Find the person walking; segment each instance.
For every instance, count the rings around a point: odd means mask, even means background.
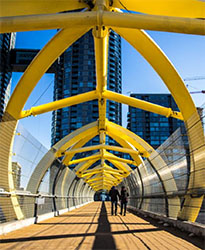
[[[128,198],[129,194],[126,189],[125,186],[122,186],[121,191],[121,210],[120,214],[122,215],[124,210],[124,216],[126,216],[126,212],[127,208]]]
[[[118,190],[113,186],[110,191],[109,194],[109,195],[111,198],[111,215],[113,215],[114,213],[114,209],[115,207],[115,215],[117,215],[117,208],[118,198],[120,198],[120,195]]]

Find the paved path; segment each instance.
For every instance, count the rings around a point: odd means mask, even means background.
[[[108,202],[103,203],[99,202],[94,202],[60,216],[42,222],[36,225],[29,226],[0,237],[1,237],[0,249],[22,249],[26,250],[35,249],[41,249],[45,250],[50,249],[73,249],[77,250],[84,249],[116,249],[125,250],[129,249],[133,250],[142,249],[142,250],[147,249],[159,250],[168,249],[180,250],[189,249],[200,249],[203,244],[200,240],[191,238],[189,242],[186,240],[174,235],[167,231],[167,229],[160,225],[150,223],[147,219],[145,220],[129,212],[126,216],[110,216],[110,203]],[[189,239],[183,235],[186,234],[181,233],[181,237]]]

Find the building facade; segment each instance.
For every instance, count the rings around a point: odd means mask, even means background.
[[[65,51],[63,55],[59,59],[55,77],[54,94],[54,100],[57,100],[94,90],[96,87],[95,60],[94,47],[94,41],[91,30],[89,31]],[[79,128],[98,119],[98,100],[92,101],[64,108],[60,110],[53,111],[52,124],[52,139],[51,144],[53,145],[66,135]],[[109,45],[108,68],[108,89],[121,94],[121,37],[112,31],[110,34]],[[107,118],[111,121],[121,125],[121,104],[111,101],[107,101]],[[98,144],[99,142],[98,138],[94,138],[91,144]],[[110,141],[111,145],[112,141]]]
[[[11,86],[11,82],[12,72],[10,61],[10,51],[14,48],[15,44],[16,33],[7,33],[3,34],[0,34],[0,51],[1,49],[0,56],[0,121],[1,119],[7,103],[9,99]]]
[[[138,135],[151,145],[155,149],[159,147],[178,127],[183,126],[183,122],[180,120],[172,118],[167,118],[163,116],[153,113],[139,109],[131,107],[129,108],[127,119],[127,128],[133,132]],[[178,108],[173,98],[170,94],[134,94],[134,93],[129,96],[139,99],[163,106],[171,108],[173,110],[178,111]]]

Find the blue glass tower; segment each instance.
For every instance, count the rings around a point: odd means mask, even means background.
[[[94,48],[94,42],[92,32],[91,30],[70,46],[59,59],[57,72],[55,77],[54,94],[54,100],[58,100],[96,89],[95,59]],[[53,112],[52,127],[52,145],[53,145],[66,135],[79,128],[98,119],[98,101],[96,100],[65,108]],[[121,37],[111,30],[109,41],[108,72],[108,89],[121,94]],[[121,104],[111,101],[107,101],[107,118],[111,121],[121,125]],[[92,142],[94,144],[99,143],[98,138],[94,138]]]
[[[133,108],[134,107],[129,107],[127,128],[138,135],[151,145],[155,149],[159,147],[178,127],[183,126],[183,121],[172,118],[167,118],[163,116],[153,113],[139,109]],[[136,98],[156,104],[166,107],[169,107],[177,112],[178,108],[173,98],[170,94],[134,94],[134,93],[129,96]]]
[[[14,49],[15,43],[15,41],[16,33],[3,33],[5,34],[0,34],[0,51],[1,49],[0,58],[0,120],[1,120],[4,110],[9,98],[10,94],[11,83],[12,71],[10,63],[10,52],[13,47]]]

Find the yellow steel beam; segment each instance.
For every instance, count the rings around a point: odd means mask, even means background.
[[[104,186],[113,186],[113,182],[105,182],[101,181],[101,182],[95,184],[89,185],[92,187],[102,186],[100,185]]]
[[[105,174],[101,174],[101,176],[100,174],[98,178],[97,176],[99,175],[96,175],[96,177],[87,179],[85,180],[87,184],[88,182],[89,184],[93,182],[93,183],[97,182],[101,180],[105,181],[114,182],[116,183],[119,182],[119,179],[118,179],[113,176],[107,174],[107,175]]]
[[[109,178],[111,180],[112,180],[117,184],[121,182],[122,180],[122,178],[120,178],[117,176],[115,176],[111,174],[105,173],[105,176]]]
[[[126,177],[131,173],[131,169],[130,171],[124,170],[128,165],[125,163],[121,162],[111,159],[108,160],[117,168],[121,170],[123,170],[123,171],[122,175],[124,179]]]
[[[101,175],[100,177],[90,178],[87,180],[86,179],[86,183],[89,183],[90,185],[90,183],[98,181],[103,179],[103,178]]]
[[[104,172],[105,177],[107,177],[111,180],[116,181],[120,180],[119,179],[113,175],[109,173]]]
[[[156,1],[150,0],[125,0],[121,1],[117,0],[113,0],[113,2],[112,6],[120,9],[124,9],[154,15],[172,16],[177,17],[182,17],[201,18],[205,18],[205,4],[203,0],[165,0],[167,1],[161,0],[154,0]]]
[[[83,164],[79,166],[81,167],[76,171],[76,175],[80,177],[82,176],[84,170],[85,171],[86,170],[93,164],[98,160],[96,159],[92,159],[94,160],[87,161]]]
[[[149,157],[150,155],[154,150],[152,147],[141,138],[132,132],[127,129],[122,127],[122,126],[116,124],[108,121],[106,124],[107,128],[107,132],[110,137],[110,134],[112,138],[118,142],[119,141],[121,142],[119,144],[123,146],[123,147],[127,147],[131,148],[131,149],[135,148],[139,150],[140,154],[144,157]],[[128,144],[124,144],[123,145],[122,140],[126,142],[130,142],[128,143],[132,146],[129,147]],[[133,156],[132,158],[134,159]],[[119,140],[120,138],[121,140]]]
[[[91,186],[96,186],[100,184],[101,184],[105,185],[103,184],[113,185],[114,183],[114,182],[107,180],[102,179],[102,180],[99,181],[95,183],[89,183],[90,186],[93,187]]]
[[[163,52],[153,40],[143,31],[123,28],[119,28],[113,27],[114,31],[121,35],[125,39],[147,60],[162,79],[170,91],[176,102],[181,112],[184,119],[185,120],[190,117],[190,113],[193,114],[196,110],[192,99],[183,81],[176,70],[172,64]]]
[[[126,153],[130,153],[138,155],[139,153],[139,151],[127,148],[120,147],[118,146],[113,146],[100,144],[98,145],[85,147],[81,148],[77,148],[70,150],[69,150],[64,153],[61,154],[66,155],[67,155],[79,153],[84,152],[96,150],[101,149],[111,150],[114,151]]]
[[[88,170],[82,172],[85,173],[89,173],[97,171],[96,172],[96,173],[99,172],[107,171],[105,172],[112,171],[114,173],[120,173],[118,174],[123,173],[123,171],[114,169],[106,164],[105,163],[103,167],[101,166],[97,166],[99,167]]]
[[[96,173],[90,173],[84,174],[85,173],[78,175],[80,178],[84,178],[85,181],[89,178],[93,177],[95,174]]]
[[[79,26],[86,26],[90,25],[91,27],[95,25],[96,25],[96,12],[92,12],[88,11],[90,12],[61,13],[41,15],[16,16],[8,17],[0,17],[0,33],[5,33],[25,31],[45,30],[48,29],[58,29],[71,28]]]
[[[92,135],[88,135],[86,138],[86,136],[82,139],[80,140],[75,144],[71,147],[72,149],[80,147],[87,143],[92,137]],[[66,182],[67,176],[69,173],[69,168],[66,168],[66,173],[64,175],[61,187],[61,193],[64,194],[65,192]],[[62,161],[62,162],[65,166],[67,163],[67,162],[71,161],[71,160],[74,155],[75,154],[71,154],[69,155],[64,157]]]
[[[96,91],[92,91],[85,93],[74,96],[73,96],[56,101],[49,103],[33,107],[29,110],[21,111],[20,117],[19,117],[20,119],[23,118],[33,115],[34,116],[44,113],[70,106],[85,102],[97,99],[98,95],[97,96]]]
[[[72,150],[75,150],[75,148],[78,148],[86,144],[89,140],[93,138],[93,135],[92,134],[88,134],[88,136],[86,136],[80,140],[71,147]],[[65,166],[68,162],[70,162],[73,157],[75,154],[76,153],[71,153],[73,154],[66,155],[64,157],[62,161],[62,162]],[[62,156],[60,155],[64,155],[62,152],[61,152],[56,153],[58,154],[58,157]]]
[[[90,182],[86,181],[86,183],[87,183],[91,186],[93,186],[100,183],[107,184],[111,184],[112,186],[114,182],[115,184],[115,182],[104,177],[102,177],[102,178],[97,180],[93,182],[88,181]]]
[[[105,130],[106,110],[106,100],[102,97],[102,93],[107,87],[107,76],[108,54],[108,43],[109,35],[108,28],[104,26],[103,27],[101,23],[102,21],[102,16],[103,12],[106,8],[108,3],[108,1],[98,0],[96,2],[97,9],[96,7],[98,13],[97,16],[98,24],[93,30],[94,41],[95,49],[95,54],[96,76],[96,81],[97,83],[96,90],[99,94],[98,104],[99,114],[99,130]]]
[[[97,166],[91,169],[83,171],[83,173],[89,173],[95,171],[96,171],[97,174],[99,171],[99,173],[104,170],[104,167],[103,169],[101,165],[97,165]]]
[[[82,174],[82,176],[86,174],[97,174],[101,173],[106,174],[110,174],[118,176],[122,176],[122,173],[125,171],[117,170],[112,168],[110,169],[106,169],[106,167],[102,167],[101,169],[96,169],[92,170],[92,169],[84,171]]]
[[[109,29],[98,26],[94,29],[93,28],[93,33],[95,45],[95,56],[96,70],[97,84],[96,88],[97,92],[101,93],[106,89],[107,83],[107,75],[108,55],[108,30]]]
[[[96,155],[94,155],[78,159],[71,161],[67,164],[68,166],[80,163],[86,161],[94,160],[95,158],[95,160],[100,159],[100,154]]]
[[[105,163],[104,168],[106,171],[108,171],[106,170],[111,171],[109,170],[114,171],[118,173],[123,173],[123,171],[122,170],[114,169],[112,169],[114,168],[110,166],[106,164]]]
[[[121,158],[114,155],[110,155],[106,153],[104,157],[109,160],[109,159],[118,161],[123,162],[129,164],[131,164],[137,166],[137,163],[135,161]]]
[[[120,178],[120,181],[123,177],[124,171],[120,171],[123,173],[119,173],[112,171],[106,170],[108,171],[103,170],[102,172],[90,171],[92,172],[84,172],[78,177],[85,178],[87,179],[85,180],[91,179],[89,178],[94,177],[94,175],[96,176],[100,174],[109,175],[111,175],[119,180]]]
[[[73,132],[66,137],[64,138],[67,138],[62,144],[56,152],[55,155],[56,157],[60,157],[63,151],[64,153],[68,148],[72,147],[77,143],[83,139],[81,138],[85,138],[86,137],[91,139],[97,135],[98,133],[98,127],[96,126],[97,122],[93,122],[78,129]]]
[[[120,170],[114,171],[108,170],[104,173],[107,174],[109,174],[119,179],[119,178],[122,179],[123,177],[123,173],[125,172]],[[118,171],[120,172],[117,172]]]
[[[96,191],[103,190],[107,189],[105,190],[110,190],[111,188],[110,184],[109,186],[107,185],[103,185],[99,187],[96,187],[94,190]]]
[[[110,187],[112,185],[103,185],[103,183],[98,184],[93,186],[91,186],[94,190],[98,191],[97,190],[103,189],[107,187]]]
[[[72,149],[65,152],[62,152],[63,155],[68,155],[73,154],[80,153],[84,152],[97,150],[103,147],[103,145],[93,145],[95,146],[90,146],[79,148]]]
[[[100,145],[101,143],[104,147],[106,139],[106,134],[104,130],[100,130],[99,133],[100,141]],[[101,163],[102,169],[105,163],[104,155],[105,151],[105,149],[103,148],[100,149],[101,159]]]
[[[170,108],[163,107],[159,105],[155,104],[135,98],[126,96],[112,91],[107,90],[103,92],[103,97],[107,98],[107,99],[121,103],[126,104],[130,106],[148,111],[161,115],[168,117],[172,117],[178,119],[183,120],[182,114],[180,112],[174,111]]]
[[[120,157],[120,160],[119,157],[116,156],[111,153],[107,152],[106,151],[105,158],[107,159],[111,162],[113,163],[113,161],[118,162],[117,167],[119,169],[123,171],[123,174],[127,173],[132,171],[132,170],[129,166],[128,164],[127,166],[127,162],[122,162]]]
[[[13,116],[16,120],[19,118],[21,110],[22,110],[29,96],[33,90],[36,85],[43,75],[57,58],[74,42],[91,28],[88,24],[88,27],[81,27],[71,28],[59,31],[45,46],[38,54],[27,68],[20,80],[13,93],[6,108],[6,112]]]
[[[135,148],[127,139],[125,135],[121,134],[121,138],[117,133],[117,131],[114,131],[109,128],[108,129],[108,135],[118,143],[122,146],[127,147],[125,148],[130,147],[130,149],[134,149]],[[148,153],[146,151],[142,151],[142,150],[143,149],[138,147],[139,152],[140,150],[140,155],[134,154],[130,153],[129,153],[132,158],[137,164],[138,165],[140,165],[142,163],[142,159],[141,156],[140,156],[141,155],[145,157],[148,157]]]
[[[186,126],[187,124],[188,132],[190,149],[193,153],[198,147],[198,142],[202,137],[204,141],[202,125],[196,129],[199,135],[199,140],[195,140],[195,134],[191,132],[190,128],[193,124],[193,116],[195,119],[195,125],[198,121],[200,125],[200,119],[195,106],[192,99],[185,86],[181,78],[174,67],[168,59],[160,49],[146,33],[140,30],[127,29],[121,28],[113,28],[115,32],[119,34],[129,42],[133,47],[137,49],[140,54],[150,63],[155,70],[161,77],[170,91],[176,102],[183,116]],[[185,204],[180,215],[180,218],[192,221],[195,221],[197,217],[201,207],[203,200],[203,196],[201,197],[192,199],[191,202],[192,206],[187,206],[190,202],[189,197],[185,199]],[[191,166],[190,170],[191,174],[189,185],[189,190],[193,190],[197,188],[198,182],[192,181],[199,177],[196,174],[201,172],[196,170],[201,170],[202,165],[197,163],[194,159],[194,155],[191,155]]]
[[[115,13],[107,11],[106,10],[103,14],[103,25],[108,26],[126,28],[151,30],[160,31],[180,33],[186,34],[205,35],[205,21],[202,19],[187,18],[175,17],[170,17],[163,15],[159,16],[147,15],[138,14],[124,13]]]
[[[1,17],[6,16],[15,16],[32,15],[39,14],[56,13],[64,11],[86,8],[89,6],[85,3],[85,2],[77,0],[48,0],[44,1],[40,0],[0,0],[0,7],[1,5],[0,11],[0,15]]]
[[[91,175],[94,179],[94,174],[96,178],[96,176],[102,176],[103,170],[102,172],[94,170],[93,171],[87,172],[86,171],[81,174],[81,177],[84,178],[86,177],[86,180],[90,179]]]

